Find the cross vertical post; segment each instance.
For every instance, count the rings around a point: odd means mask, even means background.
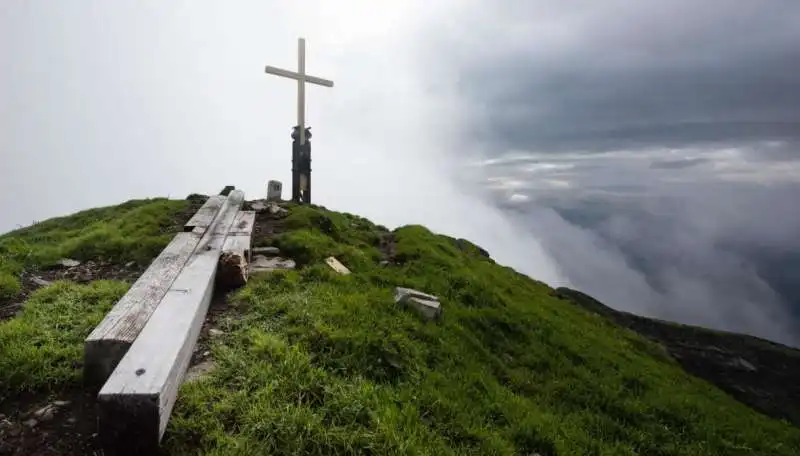
[[[307,140],[311,137],[305,125],[305,86],[306,82],[333,88],[333,81],[305,74],[305,38],[298,38],[298,71],[294,72],[270,66],[265,66],[265,72],[271,74],[296,80],[298,85],[297,98],[297,124],[292,134],[293,142],[293,156],[292,160],[293,166],[293,192],[292,200],[299,202],[310,202],[310,145]]]
[[[301,145],[305,145],[305,79],[303,78],[298,78],[298,105],[297,109],[298,119],[297,125],[300,126],[300,135],[299,140]],[[298,73],[303,77],[305,76],[305,38],[298,38]]]

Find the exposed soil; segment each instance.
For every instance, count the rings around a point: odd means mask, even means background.
[[[285,225],[283,221],[283,216],[272,214],[266,211],[260,211],[256,213],[256,217],[252,235],[252,245],[253,247],[270,245],[272,239],[285,231]],[[243,206],[243,210],[252,210],[251,202],[246,202]]]
[[[21,308],[22,304],[35,291],[51,282],[59,280],[68,280],[78,283],[86,283],[96,280],[117,280],[133,282],[144,272],[146,265],[140,265],[134,262],[123,264],[115,264],[107,262],[90,260],[73,267],[64,267],[58,266],[50,269],[37,271],[26,271],[21,274],[22,290],[18,295],[11,299],[0,302],[0,321],[13,317]]]
[[[390,232],[387,232],[382,234],[380,238],[378,247],[382,255],[382,260],[387,263],[383,264],[395,264],[396,242],[394,233]]]
[[[712,330],[643,317],[612,309],[583,293],[566,288],[557,288],[555,295],[564,299],[569,299],[585,308],[663,345],[671,356],[689,373],[712,383],[739,401],[771,417],[786,419],[796,426],[800,426],[800,350],[752,336]]]
[[[56,392],[28,394],[21,394],[0,404],[0,456],[40,456],[67,455],[71,456],[102,455],[96,432],[96,416],[94,394],[75,388]],[[50,405],[52,410],[37,418],[36,412]],[[58,401],[67,402],[60,405]]]

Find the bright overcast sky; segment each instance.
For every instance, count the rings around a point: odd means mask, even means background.
[[[354,212],[391,227],[414,222],[479,243],[499,261],[550,284],[571,284],[618,308],[796,342],[800,295],[800,239],[798,135],[800,120],[800,3],[793,0],[735,1],[544,0],[344,1],[68,1],[4,0],[0,6],[0,232],[78,210],[138,198],[216,192],[229,183],[243,189],[250,198],[264,197],[266,180],[281,179],[290,188],[290,131],[296,117],[294,82],[263,73],[265,65],[295,69],[297,37],[307,38],[307,72],[336,82],[334,89],[312,86],[307,89],[307,122],[312,126],[313,190],[314,201],[335,210]]]

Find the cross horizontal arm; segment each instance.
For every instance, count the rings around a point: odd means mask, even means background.
[[[328,87],[333,87],[334,85],[333,81],[328,80],[308,75],[302,75],[298,73],[270,66],[265,66],[265,72],[271,74],[275,75],[303,81]]]

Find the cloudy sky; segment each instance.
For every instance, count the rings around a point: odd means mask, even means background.
[[[435,230],[471,239],[489,250],[497,260],[547,283],[576,287],[621,310],[753,334],[800,345],[800,59],[800,3],[793,0],[610,1],[466,0],[381,2],[359,1],[114,2],[5,0],[0,13],[0,232],[58,215],[135,198],[210,193],[232,183],[252,197],[263,195],[268,179],[290,180],[289,131],[295,117],[295,84],[263,73],[264,65],[295,67],[297,36],[308,38],[308,73],[335,80],[335,88],[308,88],[308,123],[313,126],[314,200],[331,208],[358,213],[390,226],[421,222]]]

